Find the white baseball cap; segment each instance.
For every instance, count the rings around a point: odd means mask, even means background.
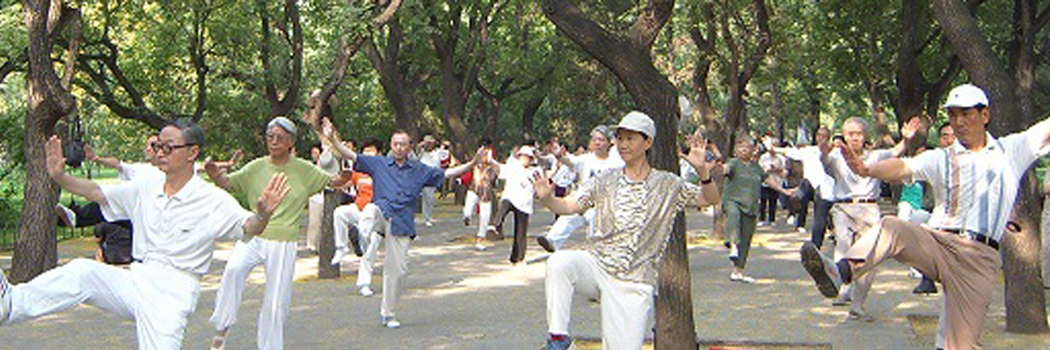
[[[656,129],[654,121],[647,115],[638,111],[632,111],[625,115],[617,126],[617,129],[624,129],[639,132],[651,139],[655,139]]]
[[[950,91],[947,101],[944,106],[944,108],[956,107],[961,108],[969,108],[981,106],[989,106],[989,101],[984,91],[979,87],[969,84],[965,84],[956,87]]]

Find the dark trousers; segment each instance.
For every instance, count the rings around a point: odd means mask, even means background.
[[[510,212],[514,212],[514,239],[509,259],[511,263],[517,263],[524,260],[527,243],[527,234],[529,215],[515,207],[510,201],[505,199],[500,201],[496,215],[491,218],[491,225],[495,226],[498,232],[502,233],[502,228],[506,215]]]
[[[777,208],[778,192],[772,188],[762,187],[761,191],[759,213],[759,221],[774,222],[775,220],[775,212]]]
[[[811,241],[819,248],[821,247],[825,236],[825,234],[830,222],[830,208],[835,204],[831,201],[825,200],[815,193],[814,194],[814,218],[810,229],[811,231]]]
[[[815,191],[814,189],[808,180],[803,180],[800,184],[796,193],[793,201],[796,205],[793,206],[796,219],[796,227],[805,227],[807,220],[810,201],[814,201],[815,195]]]

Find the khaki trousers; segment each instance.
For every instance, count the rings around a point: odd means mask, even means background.
[[[992,289],[997,285],[996,281],[1002,263],[999,252],[985,244],[948,232],[933,230],[909,223],[895,217],[886,217],[881,222],[881,227],[869,231],[858,240],[844,257],[852,262],[854,276],[862,276],[890,257],[915,268],[927,276],[942,283],[944,290],[944,302],[940,317],[944,336],[944,350],[966,350],[979,349],[978,342],[984,318],[992,298]]]
[[[835,228],[834,233],[836,240],[833,259],[837,262],[843,258],[863,233],[878,225],[880,217],[880,211],[877,203],[837,203],[830,211]],[[852,302],[850,308],[852,312],[865,313],[864,307],[866,300],[875,279],[875,273],[869,273],[862,276],[856,276],[851,284],[844,286],[840,292],[840,297],[849,296]]]

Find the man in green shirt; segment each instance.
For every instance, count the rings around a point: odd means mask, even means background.
[[[266,274],[265,291],[258,323],[258,349],[283,349],[283,325],[290,306],[292,285],[299,227],[298,221],[311,195],[323,191],[326,186],[339,187],[350,178],[341,174],[333,177],[312,164],[292,155],[297,129],[292,121],[283,117],[276,117],[267,124],[266,137],[269,156],[256,159],[228,176],[209,162],[204,165],[210,178],[219,186],[230,191],[244,193],[250,198],[256,198],[265,189],[269,178],[275,173],[283,173],[287,175],[289,191],[281,205],[277,207],[266,229],[261,235],[246,242],[238,242],[225,268],[216,298],[216,306],[210,321],[215,327],[216,332],[211,349],[224,349],[226,334],[235,321],[248,275],[255,266],[264,263]]]

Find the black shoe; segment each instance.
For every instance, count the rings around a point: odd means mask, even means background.
[[[930,279],[924,276],[920,283],[913,289],[912,294],[935,294],[939,292],[934,282]]]
[[[543,236],[539,236],[536,240],[539,245],[548,252],[551,253],[555,252],[556,250],[552,243],[551,243],[547,237]]]
[[[468,217],[464,217],[463,220],[465,226],[470,226],[470,218]]]
[[[360,244],[360,233],[354,228],[348,235],[355,254],[358,258],[363,256],[363,252],[362,248]]]

